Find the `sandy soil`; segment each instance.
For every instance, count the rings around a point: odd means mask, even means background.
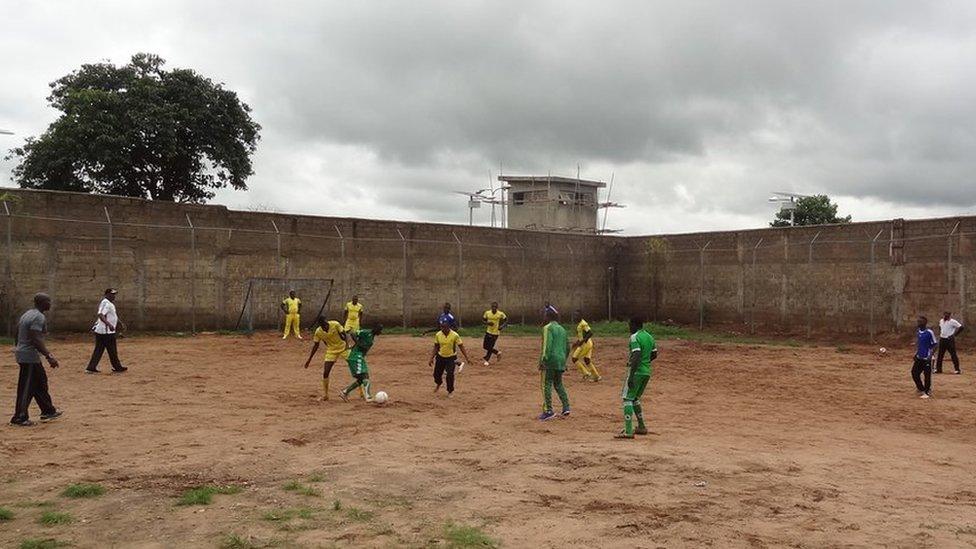
[[[382,408],[358,402],[317,402],[320,368],[301,369],[308,345],[265,333],[249,337],[206,335],[191,338],[133,337],[120,343],[129,374],[89,376],[81,372],[91,345],[83,338],[53,341],[52,348],[65,366],[51,375],[52,393],[66,417],[31,429],[0,427],[0,505],[16,513],[12,520],[0,522],[0,547],[16,546],[24,538],[55,538],[82,547],[217,547],[234,535],[256,546],[445,546],[445,523],[477,526],[507,547],[846,546],[937,547],[976,546],[976,368],[961,376],[936,376],[934,400],[917,400],[908,373],[911,350],[899,349],[881,357],[875,348],[744,346],[665,341],[645,403],[650,412],[652,435],[635,441],[611,440],[621,425],[619,387],[626,341],[602,339],[596,348],[606,381],[595,385],[568,375],[574,417],[540,424],[535,339],[502,337],[503,362],[490,368],[474,365],[463,371],[455,399],[434,396],[426,358],[428,339],[389,336],[379,338],[370,358],[376,388],[388,391],[394,402]],[[240,485],[242,493],[216,496],[210,506],[177,506],[184,489],[203,484]],[[98,482],[109,491],[94,499],[65,499],[60,492],[74,482]],[[0,379],[0,402],[12,404],[16,371],[7,364]],[[45,510],[69,511],[75,520],[69,525],[43,526],[36,521]],[[267,521],[266,512],[304,508],[305,517]],[[318,495],[302,495],[282,488],[292,480],[313,488]],[[336,368],[333,388],[349,382],[348,369]]]

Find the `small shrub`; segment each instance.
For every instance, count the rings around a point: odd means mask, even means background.
[[[70,524],[75,519],[68,513],[49,511],[43,513],[39,519],[39,523],[46,525],[59,525]]]
[[[495,549],[501,546],[499,542],[490,537],[482,530],[476,527],[460,525],[449,523],[444,527],[444,537],[447,542],[447,547],[454,549],[481,548],[486,548]]]
[[[38,539],[30,538],[22,541],[19,545],[19,549],[55,549],[66,546],[68,544],[51,538],[43,539]]]
[[[98,484],[88,483],[80,483],[70,485],[62,492],[62,496],[70,498],[91,498],[103,495],[106,491],[104,487]]]
[[[14,519],[14,513],[8,509],[0,507],[0,521],[8,521]]]
[[[195,505],[208,505],[212,502],[214,494],[229,495],[240,493],[242,490],[241,486],[231,485],[226,486],[202,486],[193,488],[186,491],[182,494],[177,504],[182,506]]]

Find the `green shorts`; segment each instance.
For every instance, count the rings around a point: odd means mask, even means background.
[[[650,374],[636,374],[632,371],[625,381],[622,393],[622,400],[627,401],[638,402],[643,394],[651,378]]]
[[[364,355],[357,353],[351,353],[347,360],[350,372],[353,377],[355,377],[369,373],[368,366]]]

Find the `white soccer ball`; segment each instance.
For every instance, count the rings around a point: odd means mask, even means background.
[[[387,403],[389,398],[387,393],[383,391],[380,391],[375,394],[374,399],[377,404],[383,404]]]
[[[887,350],[885,347],[881,347],[879,350],[880,353],[882,354],[886,354]]]

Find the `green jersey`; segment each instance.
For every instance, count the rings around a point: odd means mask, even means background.
[[[357,356],[365,356],[373,345],[374,341],[374,335],[370,329],[360,329],[355,332],[356,344],[350,351],[350,357]]]
[[[543,328],[543,347],[541,361],[547,370],[564,371],[568,354],[568,342],[566,330],[559,323],[552,321]]]
[[[631,335],[629,343],[631,365],[634,360],[638,360],[636,366],[632,368],[634,373],[638,375],[651,375],[652,370],[651,367],[652,354],[656,349],[656,344],[652,335],[643,328]],[[633,355],[639,354],[639,359]]]

